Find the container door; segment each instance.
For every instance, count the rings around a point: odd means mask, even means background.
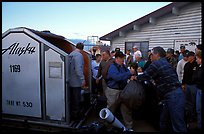
[[[45,49],[45,83],[46,101],[46,115],[47,119],[65,121],[65,73],[64,69],[65,71],[64,65],[65,67],[65,63],[64,61],[65,57],[60,54],[47,46]]]
[[[41,44],[29,36],[23,33],[9,33],[8,35],[2,38],[2,113],[26,116],[37,117],[41,117],[41,108],[40,75],[40,65],[39,44]]]

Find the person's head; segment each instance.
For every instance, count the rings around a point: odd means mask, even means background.
[[[180,46],[180,51],[182,54],[185,50],[185,46],[181,45],[183,46]]]
[[[133,46],[132,50],[135,52],[138,50],[136,46]]]
[[[188,60],[188,54],[189,50],[185,50],[183,54],[183,60],[186,61]]]
[[[137,70],[138,74],[139,73],[143,72],[142,68],[140,67],[138,67]]]
[[[96,62],[100,62],[101,60],[101,56],[102,58],[101,54],[96,54]]]
[[[110,52],[109,50],[106,50],[102,52],[102,58],[105,60],[107,60],[111,57]]]
[[[93,51],[94,56],[97,50],[96,48],[91,49],[93,50]]]
[[[200,44],[198,45],[196,45],[195,53],[197,53],[197,52],[202,50],[202,45]]]
[[[173,57],[174,53],[174,49],[170,48],[168,48],[166,53],[166,57],[169,58]]]
[[[122,65],[124,62],[126,55],[124,54],[122,53],[124,52],[118,51],[115,53],[115,62],[120,65]]]
[[[80,50],[81,52],[84,48],[84,44],[80,42],[76,44],[76,48]]]
[[[130,55],[131,52],[130,49],[127,49],[126,52],[127,55]]]
[[[158,46],[159,47],[154,47],[152,50],[152,61],[158,60],[158,59],[166,57],[166,52],[162,47]]]
[[[152,56],[153,58],[152,53],[148,56],[148,60],[152,61]]]
[[[176,54],[177,56],[180,54],[179,50],[176,50],[175,52],[175,56]]]
[[[187,56],[188,58],[188,62],[192,63],[195,59],[195,53],[193,51],[189,51],[191,52],[188,52]]]
[[[139,55],[135,55],[135,59],[137,62],[140,61],[141,57]]]
[[[114,57],[115,55],[115,51],[113,49],[111,52],[111,57]]]
[[[151,53],[151,50],[148,50],[147,55],[148,53],[148,57]]]
[[[132,63],[131,63],[130,67],[134,69],[135,70],[137,70],[138,66],[138,63],[134,62]]]
[[[200,65],[202,65],[202,51],[198,51],[196,54],[196,62]]]

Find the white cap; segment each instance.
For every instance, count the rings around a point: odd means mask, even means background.
[[[133,48],[138,48],[135,46],[133,46]]]

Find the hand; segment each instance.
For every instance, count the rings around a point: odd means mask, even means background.
[[[86,84],[85,80],[83,80],[81,86],[82,87],[84,87]]]
[[[183,91],[185,91],[185,87],[186,89],[185,84],[181,84],[183,85],[181,86]]]
[[[97,77],[96,79],[96,84],[100,83],[99,82],[99,79]]]
[[[131,76],[130,80],[136,80],[136,76]]]

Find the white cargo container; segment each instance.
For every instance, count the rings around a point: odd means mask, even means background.
[[[74,50],[75,46],[72,42],[70,42],[61,36],[55,35],[49,32],[42,32],[26,28],[15,28],[9,30],[2,34],[2,110],[3,118],[12,119],[16,119],[29,122],[35,122],[47,124],[53,124],[58,126],[67,125],[70,123],[69,104],[70,102],[69,97],[68,70],[68,66],[67,62],[69,53]],[[85,52],[86,57],[88,60],[87,67],[90,68],[89,64],[92,56]],[[89,68],[87,71],[88,76],[89,86],[91,81]],[[90,85],[88,91],[90,91],[91,86]]]

